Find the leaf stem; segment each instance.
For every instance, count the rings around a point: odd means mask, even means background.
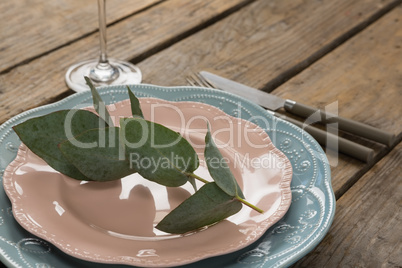
[[[186,175],[194,178],[204,183],[208,183],[210,182],[206,180],[193,173],[186,173]]]
[[[253,209],[262,214],[263,212],[264,214],[264,210],[261,209],[254,205],[250,203],[244,199],[236,195],[235,198],[240,201],[240,202]],[[186,173],[187,176],[192,177],[204,183],[208,183],[210,182],[193,173]]]
[[[263,210],[248,202],[242,198],[238,196],[235,197],[235,198],[247,206],[253,209],[262,214],[263,213],[265,212]]]

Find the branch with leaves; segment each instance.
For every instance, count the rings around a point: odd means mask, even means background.
[[[262,210],[247,202],[235,178],[213,140],[208,124],[205,139],[204,157],[209,172],[214,181],[210,182],[193,173],[199,166],[198,155],[188,141],[178,133],[162,125],[144,119],[139,101],[131,90],[127,87],[131,105],[132,117],[120,119],[120,126],[116,127],[103,101],[89,79],[85,78],[92,94],[96,114],[89,111],[76,109],[59,111],[25,121],[13,128],[23,143],[32,151],[44,160],[54,169],[74,179],[101,182],[115,180],[137,172],[144,178],[169,187],[179,187],[188,182],[192,184],[196,192],[173,210],[157,224],[156,228],[164,232],[181,234],[201,228],[218,222],[238,212],[244,204],[263,214]],[[143,166],[138,162],[130,163],[130,156],[134,154],[141,158],[155,159],[150,161],[151,165]],[[156,166],[152,163],[160,163],[161,160],[168,161],[169,165]],[[200,189],[196,189],[196,180],[206,183]],[[187,161],[169,162],[173,158],[186,159]],[[213,165],[213,161],[222,163],[219,167]]]

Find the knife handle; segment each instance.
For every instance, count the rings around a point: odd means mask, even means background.
[[[334,115],[318,109],[302,104],[290,100],[286,100],[284,107],[286,111],[291,113],[302,117],[307,118],[318,111],[320,116],[319,120],[315,121],[326,124],[334,123],[338,123],[338,128],[342,130],[359,136],[364,138],[384,144],[390,147],[394,142],[396,138],[394,134],[387,132],[360,122]]]
[[[291,118],[270,111],[269,112],[277,117],[294,124],[302,129],[308,133],[317,140],[319,144],[333,150],[339,150],[340,152],[365,162],[370,162],[373,158],[374,154],[373,150],[369,148],[338,136],[331,133],[329,133],[318,128],[313,127],[309,125],[305,125],[301,122]]]

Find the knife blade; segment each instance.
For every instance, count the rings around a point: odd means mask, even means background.
[[[345,139],[333,134],[303,123],[299,121],[292,118],[287,117],[281,114],[275,112],[267,108],[267,112],[274,116],[282,119],[294,124],[310,134],[317,140],[319,144],[328,149],[334,150],[338,150],[342,153],[346,154],[362,161],[369,162],[371,161],[374,155],[374,151],[371,149],[364,146]],[[255,100],[256,103],[265,108],[262,104],[261,100],[250,96],[257,96],[250,93],[245,97],[250,100]],[[284,100],[277,98],[277,102],[270,107],[282,107]],[[208,80],[207,82],[211,85],[216,88],[220,88],[212,81]],[[256,90],[256,89],[246,86],[244,86],[244,90]],[[235,87],[239,83],[233,82],[235,83],[228,83],[232,86],[231,88]],[[255,93],[259,96],[263,96],[259,93]],[[206,80],[206,77],[201,77]],[[241,94],[244,94],[242,90]]]
[[[319,109],[305,105],[289,99],[284,99],[272,94],[259,90],[205,71],[201,71],[200,75],[215,87],[232,93],[254,102],[267,109],[274,111],[283,108],[288,112],[301,117],[307,118],[313,114],[318,115],[318,117],[314,119],[314,122],[326,124],[338,123],[338,129],[357,135],[364,138],[390,146],[393,144],[396,138],[394,134],[376,128],[363,123],[331,114]]]

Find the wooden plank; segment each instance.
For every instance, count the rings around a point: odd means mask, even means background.
[[[47,1],[39,0],[31,1],[16,0],[12,1],[0,1],[0,72],[8,69],[18,64],[57,48],[79,38],[97,30],[98,28],[98,16],[97,1]],[[156,3],[162,0],[121,0],[112,2],[107,1],[106,7],[107,11],[107,23],[109,24]]]
[[[382,1],[378,0],[358,1],[341,0],[337,1],[326,0],[322,1],[295,1],[272,0],[268,1],[258,1],[196,35],[143,62],[139,65],[145,70],[145,82],[160,85],[180,85],[185,83],[184,75],[192,70],[210,69],[227,77],[260,89],[270,87],[269,91],[280,80],[293,74],[306,66],[347,39],[358,30],[374,20],[401,1]],[[163,69],[156,67],[162,65]]]
[[[198,27],[202,27],[215,20],[248,4],[251,0],[224,0],[220,1],[208,0],[174,0],[164,2],[143,12],[115,24],[108,28],[108,56],[126,60],[142,56],[162,48],[190,34]],[[69,66],[81,61],[97,57],[99,52],[99,42],[97,33],[31,61],[27,64],[19,66],[0,76],[0,123],[23,111],[53,101],[57,96],[73,93],[65,86],[64,76]],[[5,52],[0,52],[2,58]],[[149,70],[143,70],[144,74]]]
[[[401,89],[402,67],[402,20],[402,5],[391,12],[350,40],[277,89],[274,94],[287,98],[291,98],[302,103],[323,108],[327,105],[334,104],[338,105],[339,115],[354,119],[396,134],[399,142],[402,137],[402,93]],[[332,167],[333,185],[337,197],[341,196],[370,166],[342,156],[336,167]],[[388,149],[383,146],[366,141],[354,139],[359,142],[375,149],[378,158],[385,154]]]
[[[402,261],[402,205],[402,142],[388,155],[378,163],[349,190],[337,203],[337,210],[333,224],[328,234],[317,248],[292,267],[402,267]]]
[[[400,115],[402,111],[401,103],[402,99],[401,83],[402,75],[402,5],[401,5],[359,34],[309,68],[276,90],[275,94],[288,98],[296,99],[302,103],[321,107],[333,103],[338,102],[340,113],[356,120],[372,125],[401,136],[402,127]]]

